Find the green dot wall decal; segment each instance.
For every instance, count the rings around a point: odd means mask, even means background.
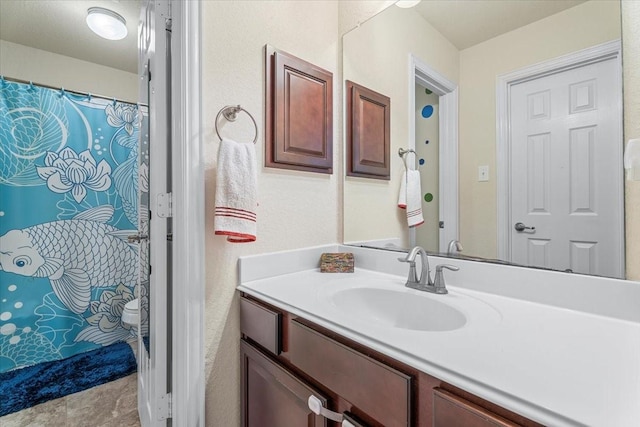
[[[430,90],[426,88],[425,89],[425,93],[428,95],[432,94],[433,92]]]
[[[425,202],[431,202],[433,199],[433,194],[431,193],[426,193],[424,197]]]

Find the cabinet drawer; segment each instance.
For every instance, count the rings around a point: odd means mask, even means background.
[[[242,296],[240,302],[241,331],[244,335],[257,343],[275,355],[279,355],[282,349],[281,342],[281,314],[272,310]]]
[[[520,425],[509,421],[491,412],[460,397],[441,389],[435,388],[433,394],[434,398],[433,405],[433,427],[515,427]]]
[[[411,425],[411,377],[329,338],[294,320],[290,325],[288,349],[291,363],[326,387],[342,397],[380,423],[388,427]]]

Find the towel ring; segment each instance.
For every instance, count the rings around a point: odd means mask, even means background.
[[[408,170],[408,168],[405,155],[406,155],[413,152],[414,156],[417,156],[415,150],[413,149],[406,149],[400,148],[399,147],[398,152],[399,157],[401,157],[404,163],[406,169]]]
[[[254,125],[255,129],[255,136],[253,140],[253,144],[256,144],[258,137],[258,127],[256,122],[252,115],[246,110],[239,105],[235,106],[228,105],[221,109],[218,113],[216,117],[214,125],[216,133],[219,139],[222,140],[218,127],[218,121],[221,113],[227,121],[234,122],[237,118],[237,112],[243,111],[247,114],[252,121]]]

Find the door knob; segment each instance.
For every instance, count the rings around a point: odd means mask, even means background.
[[[525,230],[528,230],[535,231],[535,227],[531,227],[525,226],[526,225],[521,222],[517,222],[514,227],[516,231],[521,232]]]

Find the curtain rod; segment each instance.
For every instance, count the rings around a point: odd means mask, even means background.
[[[69,90],[62,87],[56,87],[44,84],[11,77],[0,76],[0,81],[6,81],[30,85],[37,86],[53,90],[60,91],[72,94],[89,98],[99,98],[111,101],[115,101],[117,102],[130,104],[147,105],[145,104],[140,104],[136,102],[129,101],[115,98],[116,97],[109,97],[102,95],[97,95],[92,93],[86,92],[82,92],[74,90]]]

